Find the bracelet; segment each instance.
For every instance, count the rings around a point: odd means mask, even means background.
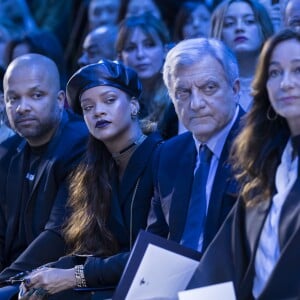
[[[79,287],[87,287],[87,286],[84,273],[84,266],[82,265],[75,265],[74,269],[75,271],[75,276],[76,286]]]

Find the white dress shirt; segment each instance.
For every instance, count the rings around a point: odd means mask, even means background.
[[[206,210],[208,210],[209,204],[212,188],[216,173],[221,154],[228,135],[231,129],[237,118],[239,111],[239,106],[237,106],[234,116],[230,122],[219,132],[210,139],[205,143],[213,154],[212,157],[206,185],[206,199],[207,203],[206,206]],[[197,151],[197,158],[196,165],[194,171],[194,175],[200,163],[199,158],[199,148],[202,143],[194,137],[194,139]],[[200,236],[198,247],[198,251],[202,252],[201,251],[203,246],[203,230]]]

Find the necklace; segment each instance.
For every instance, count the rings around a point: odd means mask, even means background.
[[[147,137],[143,134],[138,138],[131,144],[123,149],[119,152],[115,152],[111,154],[113,158],[116,162],[119,165],[121,161],[123,161],[131,155],[135,150],[146,138]]]

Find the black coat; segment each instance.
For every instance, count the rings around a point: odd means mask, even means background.
[[[250,207],[245,205],[241,198],[230,214],[213,242],[209,247],[201,260],[199,265],[188,286],[189,289],[227,281],[233,281],[238,300],[245,300],[252,299],[252,293],[253,281],[255,274],[254,265],[256,252],[261,232],[266,218],[271,207],[271,199],[262,202]],[[299,200],[300,190],[300,178],[298,169],[298,176],[282,208],[279,224],[279,244],[281,254],[266,285],[258,299],[263,300],[267,300],[300,299],[300,261],[299,257],[300,251],[300,204]]]
[[[86,126],[81,117],[77,116],[70,112],[64,112],[62,120],[54,136],[42,154],[34,181],[32,190],[22,207],[22,189],[27,170],[25,166],[27,155],[30,150],[26,140],[16,135],[0,145],[0,270],[1,268],[0,281],[22,271],[29,270],[56,259],[65,254],[65,243],[60,233],[60,229],[65,217],[65,206],[68,194],[67,187],[67,177],[80,160],[85,151],[88,132]],[[21,226],[24,233],[26,246],[16,249],[17,237]],[[20,215],[24,221],[20,224]]]
[[[109,228],[117,239],[121,247],[121,253],[105,259],[94,257],[87,258],[84,268],[87,284],[91,286],[108,285],[115,284],[119,281],[128,258],[129,252],[138,234],[140,229],[145,229],[147,224],[147,218],[150,207],[150,203],[153,193],[152,170],[152,160],[154,151],[163,139],[156,133],[149,136],[135,151],[129,161],[119,187],[118,194],[113,191],[111,212],[109,220]]]
[[[52,264],[52,267],[63,268],[70,268],[77,264],[84,264],[84,273],[88,287],[97,287],[116,286],[121,276],[128,259],[131,248],[138,234],[140,229],[145,229],[147,224],[147,218],[153,193],[152,168],[154,151],[162,141],[161,135],[154,133],[147,137],[143,143],[136,149],[129,161],[121,182],[117,189],[115,184],[113,184],[111,211],[108,223],[109,228],[117,239],[121,249],[119,253],[110,257],[106,258],[92,256],[85,258],[74,256],[67,256]],[[67,290],[51,296],[48,300],[79,299],[90,299],[91,293],[76,292],[72,290]],[[98,292],[97,299],[105,299],[112,294],[104,292]]]
[[[149,215],[147,230],[151,232],[175,241],[179,243],[181,241],[185,226],[191,192],[197,153],[194,140],[190,132],[186,132],[167,141],[160,147],[155,160],[154,172],[155,190]],[[240,118],[243,113],[241,111],[231,130],[224,145],[213,183],[204,232],[203,250],[210,243],[237,199],[238,191],[237,183],[234,178],[232,170],[228,160],[229,153],[233,140],[238,132]]]

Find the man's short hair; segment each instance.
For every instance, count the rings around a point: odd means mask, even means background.
[[[163,70],[163,78],[166,85],[170,90],[171,86],[170,85],[172,78],[178,67],[191,66],[199,61],[208,55],[216,59],[221,65],[224,71],[227,80],[230,85],[233,85],[235,81],[239,78],[239,73],[237,60],[233,52],[222,42],[216,39],[200,38],[193,39],[184,40],[180,42],[173,48],[167,54]]]

